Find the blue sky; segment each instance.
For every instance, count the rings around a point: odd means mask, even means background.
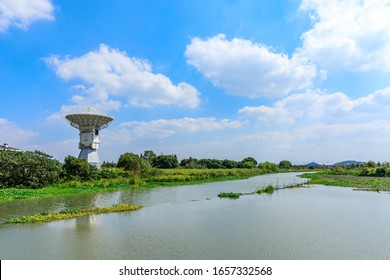
[[[306,163],[313,160],[325,164],[348,159],[386,161],[390,159],[390,107],[390,1],[289,0],[277,1],[253,0],[126,1],[0,0],[0,142],[28,150],[42,150],[61,160],[67,155],[78,155],[78,132],[65,121],[65,114],[85,111],[93,106],[98,112],[112,116],[115,121],[101,133],[102,142],[99,153],[102,160],[116,161],[120,154],[127,152],[141,153],[152,148],[157,154],[177,154],[180,159],[190,157],[240,160],[250,155],[260,161],[278,162],[287,159],[295,163]]]

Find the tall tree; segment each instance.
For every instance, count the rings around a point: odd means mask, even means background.
[[[288,169],[292,167],[292,163],[290,161],[286,160],[282,160],[278,165],[278,167],[284,169]]]
[[[177,168],[179,165],[178,160],[176,155],[161,155],[157,156],[153,164],[154,167],[166,169],[173,168]]]

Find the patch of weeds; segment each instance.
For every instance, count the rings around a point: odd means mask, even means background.
[[[229,193],[222,193],[222,192],[218,194],[218,197],[221,198],[237,199],[239,198],[241,194],[239,193],[227,192]]]
[[[275,188],[271,185],[267,186],[266,188],[256,191],[257,194],[261,194],[265,193],[268,194],[272,194],[275,190]]]

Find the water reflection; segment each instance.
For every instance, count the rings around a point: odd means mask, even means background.
[[[295,174],[280,175],[254,177],[248,180],[215,183],[202,185],[108,193],[69,198],[68,202],[54,199],[52,207],[76,207],[93,205],[100,206],[116,203],[137,203],[147,206],[135,212],[90,216],[39,225],[0,225],[0,259],[390,259],[390,218],[387,214],[390,210],[390,196],[385,194],[358,192],[343,188],[318,186],[309,188],[287,189],[275,191],[273,195],[247,195],[234,200],[216,198],[218,193],[233,191],[248,192],[253,191],[259,186],[274,184],[278,180],[281,187],[287,180],[296,180]],[[46,208],[51,206],[34,202],[30,206]]]
[[[79,208],[84,209],[89,208],[96,205],[98,200],[98,194],[89,194],[87,195],[80,195],[60,196],[44,198],[40,198],[25,200],[20,200],[0,201],[0,220],[4,221],[4,222],[11,218],[26,215],[31,215],[44,212],[55,212],[60,211],[66,209],[70,209]]]

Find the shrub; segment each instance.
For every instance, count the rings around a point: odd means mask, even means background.
[[[166,169],[177,168],[179,165],[178,160],[176,155],[160,155],[156,157],[153,163],[153,166],[159,168]]]
[[[117,167],[117,163],[113,162],[108,162],[104,161],[101,166],[103,168],[113,168]]]
[[[136,176],[144,175],[148,174],[151,169],[151,165],[148,160],[145,159],[133,153],[126,153],[121,155],[118,161],[117,166],[117,167],[122,168],[123,168],[123,170],[132,172],[133,175],[138,175]]]
[[[68,180],[78,180],[85,181],[91,178],[94,171],[96,171],[96,166],[95,168],[90,165],[86,160],[79,158],[78,158],[71,156],[67,156],[64,161],[63,169],[65,178]]]
[[[243,163],[243,168],[255,168],[257,165],[257,161],[252,157],[248,157],[244,158],[241,162]]]
[[[266,161],[267,162],[259,163],[258,168],[262,169],[266,171],[268,171],[275,172],[278,168],[276,164],[274,163],[273,163]]]
[[[375,176],[379,177],[383,177],[386,176],[386,169],[383,167],[379,167],[377,168],[376,168],[375,172]]]
[[[288,169],[292,167],[292,163],[290,161],[286,160],[282,160],[278,165],[278,167],[284,169]]]
[[[49,155],[39,151],[30,152],[32,151],[21,152],[5,150],[0,150],[0,187],[3,188],[17,187],[22,188],[40,188],[60,180],[62,169],[61,163],[59,161],[55,160]]]
[[[117,167],[122,168],[125,170],[132,171],[136,173],[140,173],[141,169],[141,158],[137,155],[133,153],[124,153],[126,154],[122,154],[119,159],[117,165]]]

